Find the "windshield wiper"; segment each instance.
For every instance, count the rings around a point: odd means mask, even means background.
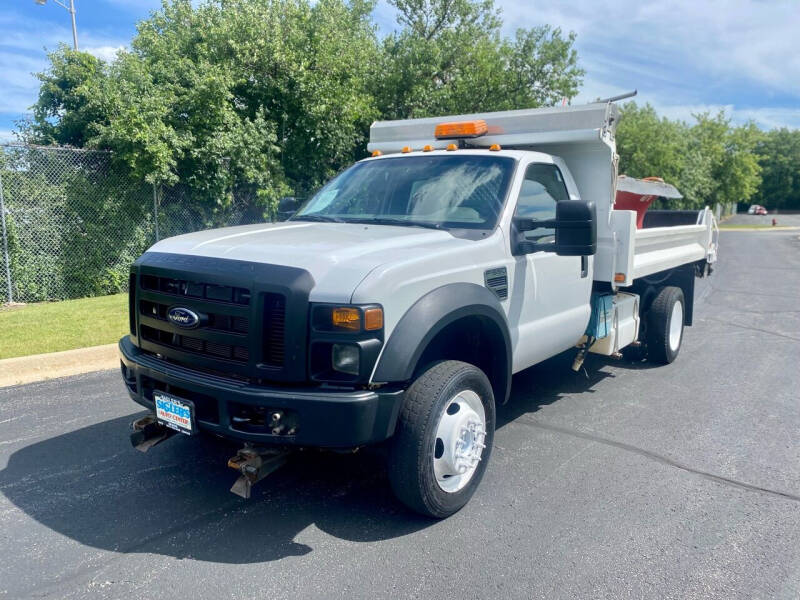
[[[427,228],[440,230],[444,228],[440,223],[413,221],[403,219],[375,217],[373,218],[365,218],[348,220],[348,222],[355,222],[367,224],[386,225],[406,226]]]
[[[302,215],[295,216],[290,219],[292,221],[299,221],[322,222],[331,222],[342,223],[346,222],[346,221],[338,217],[322,215],[312,214]]]

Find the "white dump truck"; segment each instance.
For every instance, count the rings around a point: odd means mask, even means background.
[[[398,498],[413,510],[434,517],[443,518],[465,506],[479,484],[492,454],[496,405],[508,401],[512,374],[573,348],[577,367],[588,351],[613,356],[632,344],[654,363],[671,363],[679,353],[685,325],[692,325],[694,278],[708,275],[716,258],[717,230],[711,211],[644,211],[652,197],[675,195],[667,183],[618,178],[615,147],[616,105],[610,102],[578,106],[379,122],[370,127],[370,156],[334,177],[288,221],[204,231],[159,241],[135,262],[130,275],[130,333],[119,342],[123,378],[132,399],[152,411],[134,423],[133,444],[143,451],[177,432],[189,435],[205,432],[244,444],[228,463],[241,474],[231,491],[249,498],[251,486],[284,461],[288,452],[299,447],[350,450],[383,442],[387,447],[389,481]],[[629,193],[625,211],[615,205],[619,191]]]

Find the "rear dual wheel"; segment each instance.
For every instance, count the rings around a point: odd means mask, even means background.
[[[388,463],[390,483],[396,496],[410,508],[424,515],[436,518],[444,518],[456,512],[468,502],[480,483],[490,456],[493,440],[495,421],[494,399],[491,386],[485,374],[473,365],[458,361],[444,361],[431,366],[416,379],[408,389],[398,420],[397,430],[391,444]]]
[[[682,341],[685,316],[685,301],[683,292],[680,287],[668,286],[661,289],[656,296],[647,313],[646,334],[647,352],[649,360],[663,364],[668,364],[674,361],[679,352]]]

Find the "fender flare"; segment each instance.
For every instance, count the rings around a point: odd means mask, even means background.
[[[511,384],[512,349],[508,323],[500,302],[494,294],[484,287],[473,283],[452,283],[432,290],[414,303],[395,326],[381,355],[372,377],[373,382],[398,382],[411,380],[417,367],[417,363],[428,345],[445,327],[461,318],[472,316],[482,317],[494,323],[501,334],[504,356],[493,358],[505,362],[497,371],[502,381],[493,382],[497,403],[504,403],[509,396]]]

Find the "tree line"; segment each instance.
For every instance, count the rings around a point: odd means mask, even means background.
[[[617,135],[617,149],[620,157],[619,172],[635,177],[660,176],[677,187],[685,197],[680,201],[670,201],[670,207],[698,208],[707,205],[738,203],[741,209],[752,203],[758,203],[771,209],[800,210],[800,130],[777,129],[764,132],[751,123],[735,126],[724,112],[695,114],[693,123],[660,117],[650,104],[640,106],[632,102],[623,105]]]
[[[576,97],[584,76],[574,47],[575,35],[547,25],[517,30],[512,37],[502,35],[502,15],[491,0],[388,0],[398,16],[395,31],[381,36],[374,19],[375,0],[212,0],[197,4],[187,0],[164,0],[161,8],[139,24],[130,46],[109,63],[62,46],[49,55],[49,67],[38,75],[41,89],[31,117],[20,125],[21,138],[28,143],[107,149],[132,178],[165,186],[183,185],[194,209],[207,216],[208,223],[229,204],[236,190],[246,190],[265,217],[273,213],[281,196],[305,196],[346,165],[365,156],[369,125],[375,120],[418,117],[554,105]],[[800,133],[786,129],[763,133],[752,124],[734,127],[724,113],[697,115],[693,124],[661,118],[652,107],[625,103],[617,137],[621,171],[635,177],[658,175],[682,190],[684,206],[756,201],[771,208],[800,208]]]

